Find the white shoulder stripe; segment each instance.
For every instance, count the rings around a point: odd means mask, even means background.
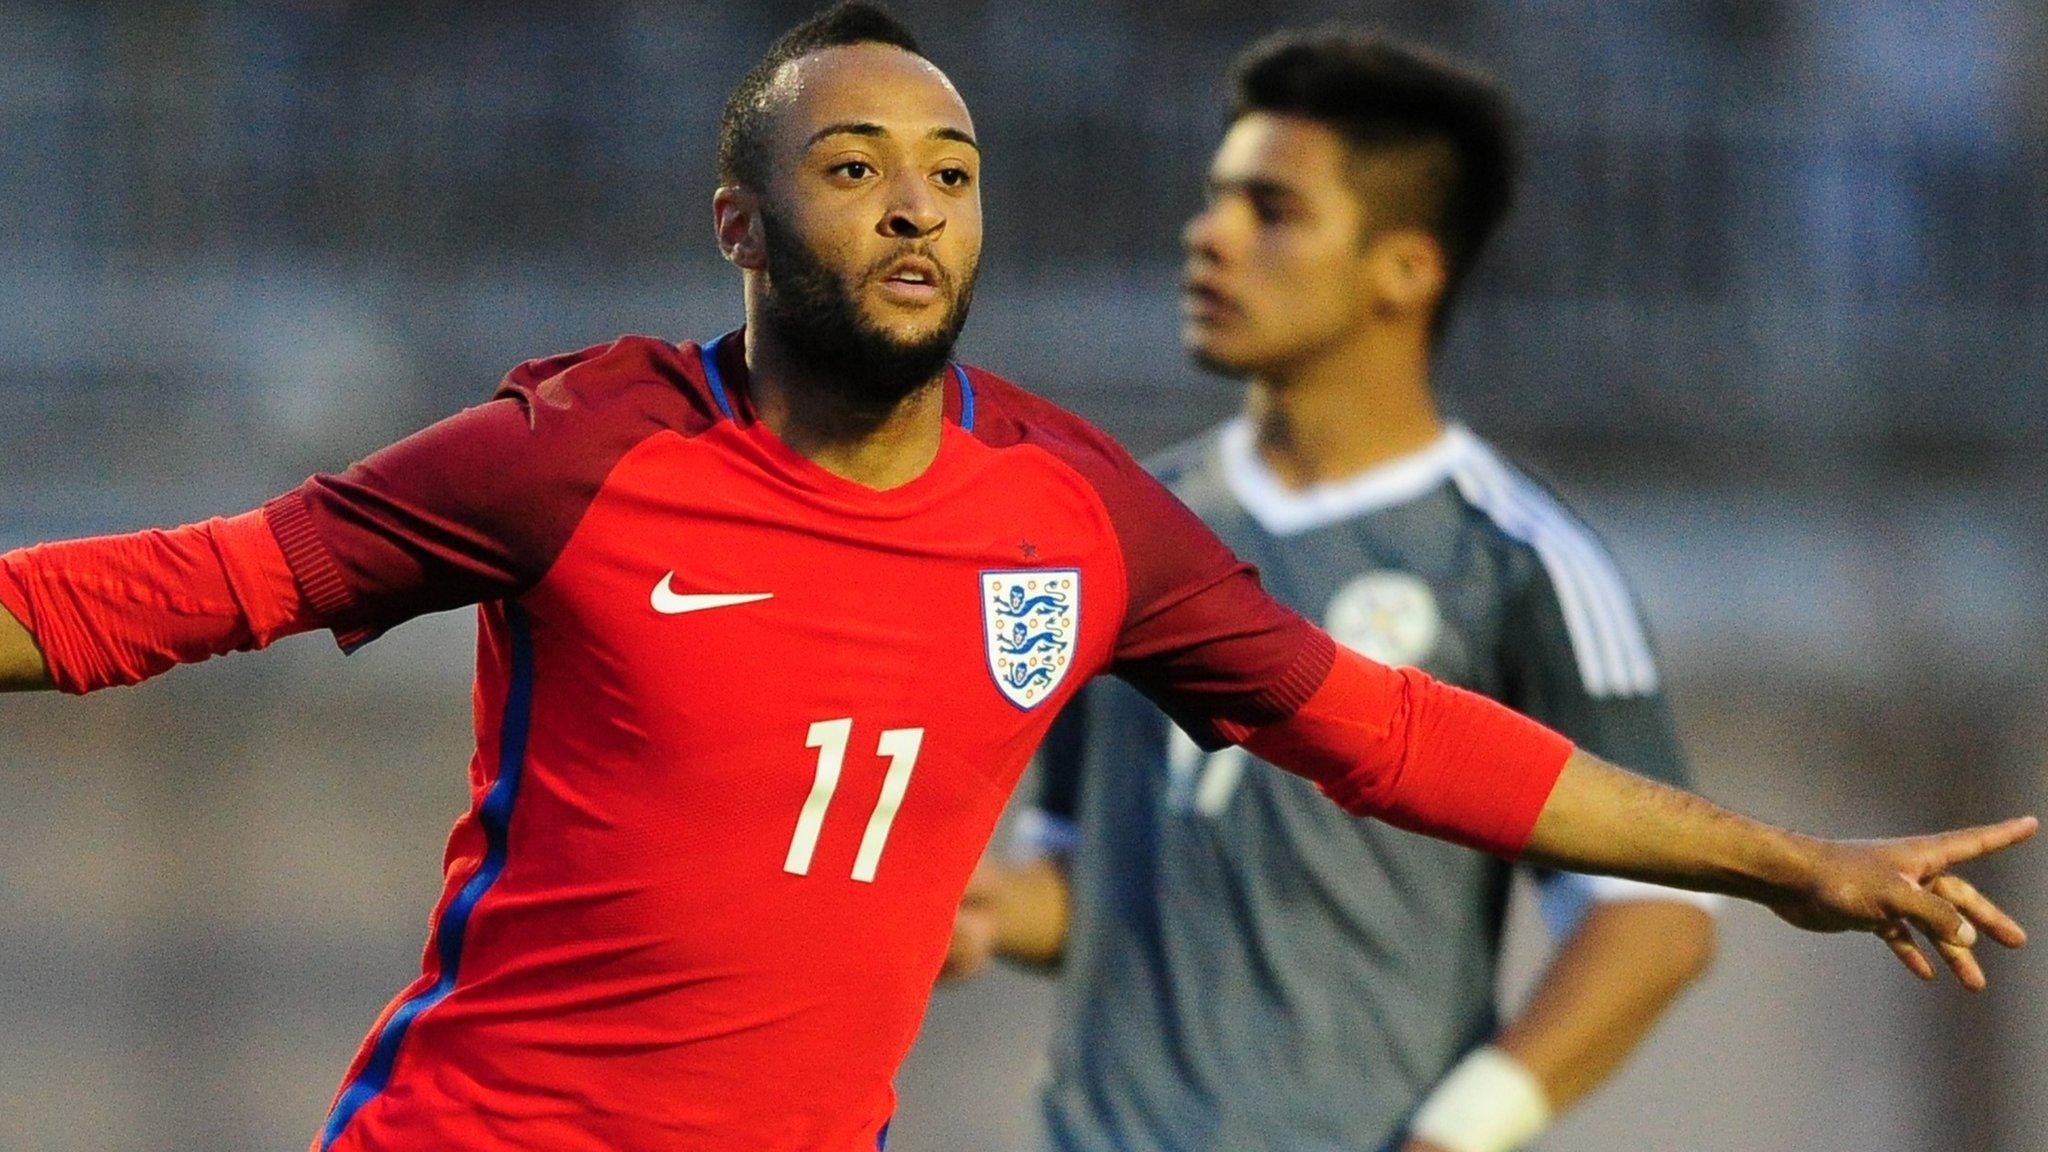
[[[1504,532],[1535,547],[1557,594],[1587,690],[1602,693],[1608,681],[1617,677],[1625,659],[1606,614],[1598,611],[1596,580],[1588,573],[1584,556],[1567,536],[1556,531],[1532,510],[1509,483],[1509,479],[1490,457],[1475,451],[1454,476],[1467,500],[1488,515]]]
[[[1477,470],[1492,475],[1491,490],[1501,502],[1512,510],[1561,591],[1580,603],[1582,631],[1573,638],[1589,691],[1596,695],[1633,695],[1653,690],[1657,679],[1645,634],[1620,575],[1597,542],[1547,494],[1494,459],[1482,459]],[[1585,650],[1590,646],[1597,650],[1597,656]]]
[[[1567,608],[1568,626],[1588,691],[1596,695],[1632,695],[1650,692],[1656,687],[1656,672],[1643,628],[1619,573],[1594,539],[1547,494],[1487,453],[1474,455],[1472,470],[1487,498],[1484,507],[1507,530],[1534,546]]]
[[[1477,438],[1460,429],[1464,447],[1452,469],[1453,479],[1466,500],[1489,517],[1503,532],[1532,546],[1557,592],[1580,673],[1589,694],[1596,696],[1644,695],[1656,691],[1659,678],[1643,624],[1618,569],[1594,536],[1573,518],[1549,493],[1508,466]]]
[[[1639,680],[1646,675],[1654,678],[1654,670],[1645,671],[1649,661],[1646,641],[1622,579],[1596,541],[1561,510],[1548,496],[1510,473],[1502,480],[1508,499],[1517,504],[1536,527],[1532,542],[1540,549],[1549,544],[1576,576],[1594,637],[1608,666],[1623,670],[1613,675],[1624,681]]]

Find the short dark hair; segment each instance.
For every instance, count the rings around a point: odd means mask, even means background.
[[[742,77],[728,98],[722,114],[718,143],[718,178],[722,183],[760,185],[765,178],[763,130],[767,121],[767,91],[784,64],[823,49],[866,43],[888,44],[919,56],[923,54],[914,36],[896,17],[879,5],[861,0],[845,0],[789,29],[773,43],[761,59]]]
[[[1429,231],[1444,248],[1448,265],[1445,298],[1437,313],[1439,320],[1482,249],[1509,212],[1521,164],[1515,113],[1506,91],[1492,79],[1437,55],[1357,30],[1340,27],[1279,33],[1251,47],[1234,64],[1231,124],[1251,113],[1295,115],[1323,123],[1344,137],[1357,157],[1412,151],[1426,162],[1418,198],[1394,224]],[[1426,163],[1433,150],[1437,163]]]

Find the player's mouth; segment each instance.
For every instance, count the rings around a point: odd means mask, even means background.
[[[944,295],[944,276],[935,262],[926,258],[912,256],[896,260],[882,269],[878,278],[884,296],[894,302],[920,306],[934,302]]]
[[[1241,314],[1242,306],[1212,281],[1202,277],[1190,276],[1183,283],[1182,312],[1188,323],[1199,325],[1214,325]]]

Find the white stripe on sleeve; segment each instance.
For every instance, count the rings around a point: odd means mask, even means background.
[[[1549,493],[1505,463],[1476,437],[1460,428],[1464,447],[1452,469],[1453,478],[1464,498],[1493,521],[1506,534],[1532,547],[1554,586],[1586,692],[1596,697],[1643,696],[1658,690],[1659,677],[1645,629],[1620,572],[1597,539]]]

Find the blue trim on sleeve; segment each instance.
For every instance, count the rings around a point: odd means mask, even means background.
[[[883,1152],[886,1148],[889,1133],[893,1120],[884,1123],[879,1130],[876,1146],[879,1152]]]
[[[959,383],[961,392],[960,425],[964,431],[972,431],[975,418],[975,394],[964,366],[956,362],[951,365]]]
[[[524,766],[530,729],[534,674],[530,627],[523,610],[509,603],[504,611],[511,636],[511,676],[501,724],[498,775],[479,808],[479,820],[487,842],[483,862],[444,910],[435,933],[440,966],[438,982],[402,1003],[380,1030],[364,1068],[339,1097],[323,1129],[320,1147],[325,1152],[341,1134],[352,1118],[387,1086],[401,1045],[413,1022],[450,994],[455,986],[468,925],[477,905],[504,870],[507,854],[507,833]]]
[[[735,411],[728,397],[716,359],[719,348],[726,336],[721,335],[701,347],[700,354],[708,385],[716,403],[726,418],[737,422]]]

